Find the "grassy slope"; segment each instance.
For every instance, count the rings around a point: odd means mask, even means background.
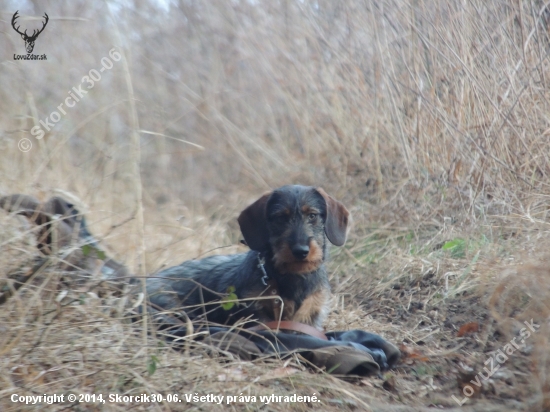
[[[227,2],[184,2],[164,12],[145,0],[136,2],[139,12],[127,9],[111,14],[78,1],[47,3],[48,15],[69,17],[52,21],[36,43],[37,53],[48,53],[48,64],[5,63],[0,90],[2,135],[0,194],[25,192],[45,199],[59,188],[82,199],[93,232],[136,272],[146,272],[210,253],[233,253],[240,250],[235,215],[263,191],[290,182],[320,185],[351,208],[355,224],[346,248],[333,250],[331,268],[334,299],[328,330],[359,328],[382,334],[409,354],[400,367],[383,377],[348,382],[303,368],[296,360],[247,363],[214,355],[204,347],[192,348],[183,356],[125,323],[122,316],[131,299],[93,285],[64,284],[54,263],[0,310],[0,410],[21,410],[8,399],[11,394],[110,393],[321,394],[322,410],[419,410],[433,405],[464,410],[549,410],[548,295],[548,197],[549,193],[548,16],[542,2],[452,1],[301,2],[262,2],[261,7]],[[460,408],[450,397],[461,399],[459,385],[467,374],[482,371],[488,356],[518,334],[522,322],[532,318],[542,326],[473,399]],[[128,71],[120,61],[102,75],[101,81],[40,141],[28,131],[49,115],[89,70],[98,67],[114,44],[128,57]],[[36,254],[29,228],[21,219],[0,212],[1,277],[30,262]],[[7,12],[1,49],[21,53],[22,42],[11,29]],[[141,182],[135,177],[136,145],[129,137],[138,120],[141,131]],[[15,146],[22,137],[30,138],[34,149],[22,154]],[[185,409],[184,405],[135,406],[135,410]],[[461,325],[476,323],[479,331],[459,336]],[[288,410],[288,405],[272,404],[262,410]],[[61,290],[68,291],[59,306],[55,300]],[[209,410],[213,406],[196,404],[193,410]],[[155,373],[148,373],[152,359],[157,359]],[[294,404],[294,410],[308,410],[310,405]],[[125,406],[112,404],[110,410],[125,410]],[[143,207],[144,225],[140,224],[139,209]],[[72,43],[53,40],[70,36]],[[134,95],[135,109],[127,102]]]

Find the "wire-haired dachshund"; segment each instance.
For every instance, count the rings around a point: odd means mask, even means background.
[[[263,322],[282,320],[302,323],[321,329],[329,309],[330,288],[324,263],[327,257],[328,242],[341,247],[345,243],[350,215],[346,208],[320,188],[292,185],[288,185],[265,194],[243,211],[237,219],[245,241],[251,250],[246,253],[224,256],[214,256],[199,260],[192,260],[162,271],[155,276],[147,279],[147,290],[149,302],[153,312],[161,310],[182,311],[192,320],[202,318],[217,324],[233,324],[244,317]]]

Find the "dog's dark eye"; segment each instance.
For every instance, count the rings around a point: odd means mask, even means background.
[[[309,221],[311,222],[315,221],[318,215],[314,213],[310,213],[308,216]]]

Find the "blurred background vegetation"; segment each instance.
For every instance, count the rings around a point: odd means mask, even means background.
[[[133,150],[131,136],[135,128],[130,98],[135,104],[141,154],[141,175],[146,205],[178,201],[193,206],[235,202],[243,192],[250,196],[288,182],[323,185],[337,197],[376,203],[390,200],[407,183],[424,190],[431,185],[446,186],[445,196],[464,196],[463,206],[474,220],[480,208],[508,213],[522,208],[525,197],[548,190],[548,52],[547,11],[542,1],[349,1],[143,1],[93,2],[7,1],[2,7],[2,33],[0,47],[4,55],[0,80],[2,165],[2,192],[24,187],[58,187],[73,191],[92,204],[97,197],[113,198],[113,208],[122,212],[130,204],[119,195],[132,193]],[[114,46],[127,58],[128,73],[122,60],[101,74],[101,80],[39,141],[28,132],[50,115],[90,70],[98,68]],[[51,17],[48,26],[36,41],[34,53],[47,55],[47,61],[13,61],[13,53],[24,53],[23,42],[10,25],[12,14],[19,8],[22,27],[38,28],[44,11]],[[25,136],[33,142],[30,153],[19,153],[16,142]]]
[[[288,183],[317,184],[351,205],[375,205],[378,221],[443,221],[444,217],[474,222],[488,215],[520,213],[529,208],[531,217],[545,220],[548,189],[550,121],[548,95],[548,11],[542,1],[347,1],[178,1],[144,0],[89,3],[78,1],[6,1],[2,7],[0,99],[1,191],[47,192],[56,187],[76,194],[93,209],[97,203],[108,214],[97,224],[116,225],[136,212],[136,201],[152,212],[170,203],[189,214],[231,204],[232,213],[264,191]],[[47,61],[14,61],[12,54],[24,54],[23,41],[10,25],[15,9],[23,16],[18,20],[23,28],[39,28],[44,11],[51,19],[36,41],[34,54],[47,54]],[[39,141],[28,132],[64,102],[71,88],[81,86],[89,92]],[[114,46],[124,56],[88,91],[83,77],[101,68],[101,61]],[[26,154],[18,150],[17,141],[28,137],[34,147]],[[141,183],[134,170],[139,160]]]

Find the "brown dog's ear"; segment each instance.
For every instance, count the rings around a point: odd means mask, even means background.
[[[60,197],[54,197],[45,203],[41,203],[35,198],[31,196],[17,194],[0,198],[0,207],[10,212],[13,212],[25,216],[33,223],[40,227],[37,234],[37,245],[39,250],[45,254],[51,254],[53,246],[52,244],[55,239],[56,242],[55,247],[57,250],[70,244],[72,240],[75,219],[71,216],[73,206]],[[60,215],[58,219],[54,222],[54,216]]]
[[[331,243],[337,246],[341,246],[345,243],[347,235],[350,216],[349,212],[344,205],[329,195],[321,188],[316,189],[323,197],[327,205],[327,217],[325,225],[325,232],[327,237]]]
[[[252,204],[242,211],[238,218],[238,222],[246,243],[252,250],[259,251],[264,251],[268,246],[269,238],[267,229],[266,210],[267,201],[271,194],[271,192],[265,194]]]
[[[26,195],[15,194],[13,195],[7,196],[0,198],[0,207],[1,207],[9,212],[13,212],[26,217],[33,223],[39,226],[48,224],[51,220],[51,216],[45,209],[44,204],[40,203],[36,198]]]
[[[5,196],[0,198],[0,207],[4,209],[9,212],[16,212],[20,214],[30,218],[36,211],[40,207],[40,202],[35,198],[31,196],[19,194]]]

